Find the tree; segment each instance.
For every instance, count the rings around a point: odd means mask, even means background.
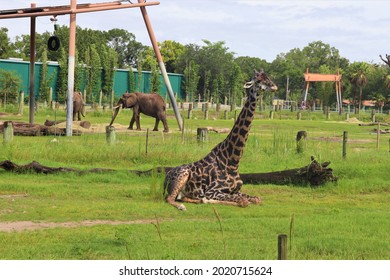
[[[17,96],[21,86],[22,81],[20,77],[16,73],[11,71],[7,71],[3,69],[0,69],[0,95],[3,99],[4,105],[5,107],[7,103],[7,98],[10,98],[15,100],[16,101]]]
[[[138,63],[137,68],[137,89],[139,92],[143,92],[143,80],[142,69],[143,59],[141,54],[140,53],[137,62]]]
[[[198,85],[200,77],[199,74],[199,68],[200,68],[198,64],[196,64],[194,60],[190,60],[184,70],[185,85],[186,99],[188,101],[193,101],[196,96],[197,90]]]
[[[68,57],[67,57],[63,48],[61,48],[60,50],[59,48],[60,55],[58,60],[59,68],[56,87],[56,95],[57,93],[56,100],[58,102],[64,102],[66,98],[67,91],[68,85],[67,87],[68,79]]]
[[[102,69],[103,73],[103,78],[102,89],[105,96],[107,97],[112,93],[114,85],[114,77],[115,71],[117,64],[117,55],[115,51],[111,48],[107,47],[105,47],[103,52],[101,54]]]
[[[0,58],[6,58],[10,56],[11,48],[10,41],[8,37],[8,29],[3,27],[1,27],[0,30]]]
[[[135,35],[123,29],[112,29],[103,33],[104,35],[108,46],[115,50],[117,57],[118,61],[117,63],[118,67],[122,68],[131,66],[133,67],[137,67],[139,54],[143,53],[146,47],[141,44],[141,43],[136,41]]]
[[[350,79],[353,85],[357,88],[359,88],[359,99],[358,106],[356,106],[356,96],[354,96],[355,112],[355,114],[356,112],[357,107],[360,113],[362,102],[363,93],[363,89],[367,84],[368,80],[367,79],[367,74],[369,65],[367,63],[363,62],[356,62],[350,65]]]
[[[128,74],[129,76],[129,92],[135,92],[136,90],[135,77],[134,72],[132,67],[130,65]]]
[[[99,83],[100,79],[101,67],[101,63],[100,58],[95,45],[93,44],[86,50],[85,54],[86,70],[86,85],[87,97],[91,102],[95,102],[94,94],[100,90]]]
[[[242,93],[242,82],[241,84],[243,74],[241,69],[239,65],[237,63],[233,63],[229,77],[228,82],[229,89],[230,95],[229,102],[231,106],[232,110],[234,109],[236,104],[237,98],[241,97]],[[253,69],[252,71],[252,76],[253,74]]]
[[[158,92],[160,87],[161,82],[160,79],[160,74],[158,68],[156,59],[150,58],[148,60],[150,64],[151,71],[150,80],[150,91],[153,92]]]
[[[214,93],[214,100],[220,100],[228,94],[228,88],[227,83],[223,82],[224,77],[228,77],[234,60],[234,52],[228,52],[229,48],[225,46],[225,42],[221,41],[214,43],[207,40],[203,40],[205,45],[199,50],[199,61],[196,62],[200,65],[200,86],[203,90],[204,99],[209,101],[210,97],[210,93]]]
[[[52,74],[49,78],[48,68],[47,55],[46,49],[42,54],[41,59],[42,64],[40,73],[39,90],[38,100],[41,102],[48,102],[49,100],[50,89],[50,85],[54,77]]]
[[[166,68],[167,72],[175,73],[176,72],[175,63],[178,57],[184,53],[185,49],[185,47],[181,44],[177,42],[171,40],[167,40],[159,44],[161,54]]]

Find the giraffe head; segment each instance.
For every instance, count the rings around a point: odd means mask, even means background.
[[[266,75],[264,71],[257,72],[259,71],[254,70],[254,75],[251,81],[245,83],[244,88],[247,89],[251,89],[250,91],[251,93],[256,95],[258,94],[260,90],[267,91],[276,91],[278,88],[270,78]]]

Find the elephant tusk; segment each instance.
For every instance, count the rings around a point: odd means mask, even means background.
[[[114,110],[115,109],[122,108],[122,104],[119,105],[112,108]]]

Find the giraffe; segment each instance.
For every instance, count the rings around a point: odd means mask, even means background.
[[[195,162],[175,167],[168,171],[165,178],[164,185],[165,201],[180,210],[186,210],[186,206],[176,201],[195,203],[224,204],[245,207],[251,204],[257,204],[261,203],[261,198],[245,194],[240,191],[243,183],[238,172],[239,164],[243,154],[253,118],[260,90],[269,91],[273,91],[277,90],[277,86],[271,81],[263,71],[259,72],[255,70],[254,77],[244,85],[247,95],[246,101],[232,129],[224,141],[218,144],[203,158]]]

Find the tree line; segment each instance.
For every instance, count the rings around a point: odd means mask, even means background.
[[[224,41],[212,42],[204,39],[202,44],[183,44],[170,40],[159,43],[161,53],[168,72],[183,74],[185,78],[183,85],[187,101],[204,100],[223,103],[227,100],[232,105],[237,104],[243,95],[242,85],[253,75],[253,69],[263,69],[278,85],[279,89],[272,98],[286,99],[299,102],[303,99],[304,83],[303,75],[308,67],[309,72],[335,74],[338,70],[342,75],[342,97],[359,107],[363,100],[375,100],[378,107],[390,106],[390,69],[389,65],[364,62],[352,62],[341,56],[338,49],[321,41],[313,41],[302,49],[294,48],[286,53],[280,53],[271,63],[259,57],[238,56],[226,46]],[[128,69],[148,70],[158,76],[158,66],[152,48],[137,41],[135,35],[125,29],[112,29],[108,31],[101,31],[77,27],[75,85],[77,91],[78,79],[86,79],[88,96],[92,98],[96,91],[101,90],[107,96],[112,90],[113,71],[117,68]],[[41,61],[58,61],[61,70],[56,91],[64,97],[66,93],[67,77],[67,62],[69,31],[68,26],[58,26],[54,34],[60,39],[61,45],[58,51],[48,51],[47,42],[52,33],[46,32],[36,35],[36,58]],[[7,28],[0,28],[0,58],[18,57],[29,61],[29,35],[17,36],[12,42],[8,37]],[[325,106],[333,106],[336,101],[334,83],[319,82],[310,84],[308,99],[312,102],[319,102]],[[129,77],[130,88],[136,92],[137,86],[134,82],[134,77]],[[155,78],[153,89],[159,86],[159,80]],[[103,75],[99,78],[98,69],[103,69]],[[0,90],[3,79],[0,76]],[[381,54],[371,54],[375,57]]]

